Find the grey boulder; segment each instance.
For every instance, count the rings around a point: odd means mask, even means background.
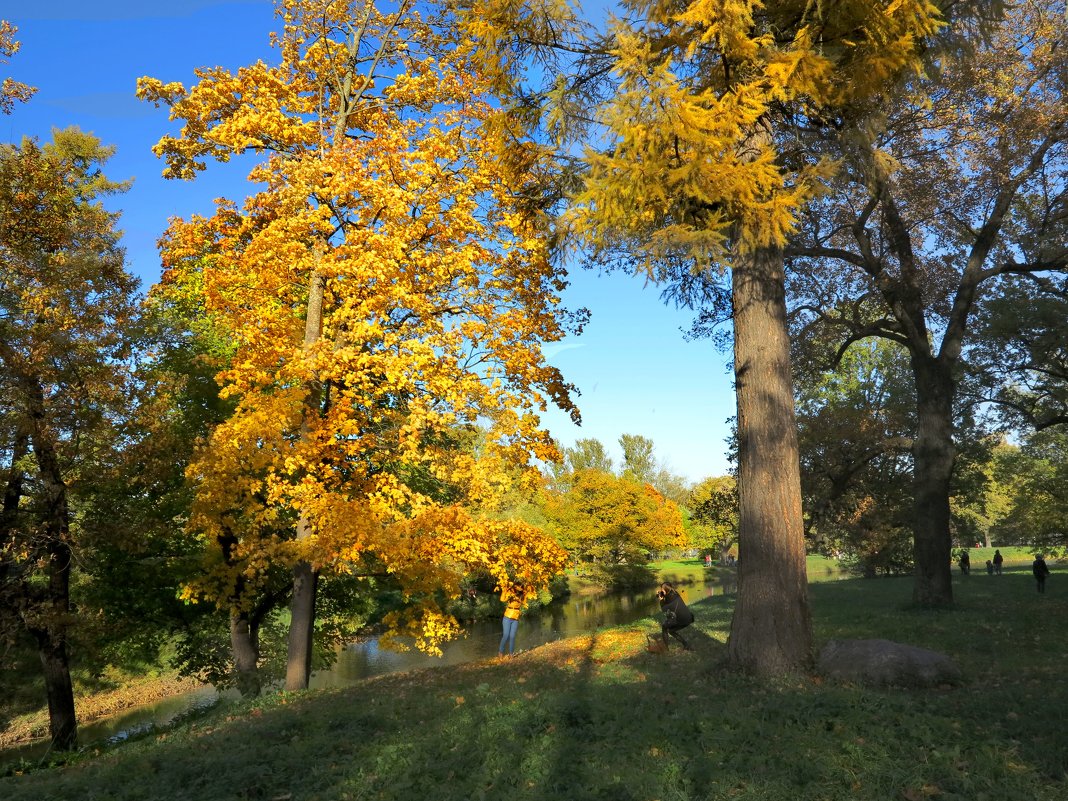
[[[820,651],[817,664],[818,672],[826,678],[872,686],[927,687],[958,683],[961,679],[961,670],[949,657],[938,652],[882,639],[831,640]]]

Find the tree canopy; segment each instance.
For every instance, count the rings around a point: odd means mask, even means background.
[[[568,386],[541,355],[540,344],[561,339],[576,321],[558,306],[563,281],[547,258],[540,217],[521,203],[527,173],[499,155],[512,132],[506,116],[490,102],[489,88],[457,48],[447,15],[404,1],[387,13],[365,3],[284,0],[279,5],[278,64],[256,63],[233,73],[218,68],[197,70],[200,83],[190,89],[145,78],[140,83],[141,97],[167,105],[185,127],[156,146],[172,177],[192,178],[207,159],[254,151],[263,155],[249,177],[264,188],[238,205],[224,200],[213,217],[174,221],[164,241],[165,279],[201,286],[207,308],[232,335],[236,353],[218,377],[237,406],[232,417],[216,428],[190,472],[199,489],[190,524],[210,540],[236,535],[246,572],[278,562],[353,573],[391,575],[413,603],[388,622],[395,632],[417,634],[428,647],[458,631],[441,598],[457,595],[463,573],[479,567],[518,591],[534,592],[563,566],[564,553],[529,524],[480,518],[467,508],[503,490],[515,465],[556,456],[536,413],[552,402],[573,413]],[[463,430],[483,421],[489,426],[479,453],[458,446]]]

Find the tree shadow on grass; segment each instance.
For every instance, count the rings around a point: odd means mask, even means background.
[[[509,659],[381,677],[348,688],[264,699],[259,706],[201,723],[185,732],[130,744],[89,765],[0,780],[0,795],[12,801],[102,797],[122,801],[284,798],[294,801],[506,799],[510,801],[672,799],[876,801],[904,798],[1040,800],[1064,798],[1068,735],[1053,717],[1029,715],[1029,708],[1059,709],[1068,703],[1068,689],[1060,675],[1060,652],[1029,645],[1030,672],[1020,680],[1011,673],[993,673],[981,687],[938,691],[875,690],[820,682],[812,677],[760,681],[725,669],[724,621],[730,621],[730,598],[693,603],[698,622],[687,630],[694,652],[646,653],[646,635],[659,629],[652,619],[546,645]],[[996,610],[983,615],[957,614],[966,625],[996,617]],[[849,601],[851,589],[820,599],[836,606]],[[876,637],[882,630],[857,626],[856,632]],[[990,636],[1014,639],[997,628]],[[1009,617],[991,622],[1009,626]]]

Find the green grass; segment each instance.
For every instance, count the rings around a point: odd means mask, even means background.
[[[1068,703],[1068,641],[1059,630],[1068,612],[1068,573],[1055,569],[1042,596],[1022,566],[1001,577],[955,576],[956,607],[934,612],[910,608],[911,579],[846,580],[811,584],[811,601],[817,646],[834,637],[883,637],[939,650],[955,658],[966,676],[961,686],[929,690],[877,690],[819,681],[815,676],[761,682],[726,670],[724,661],[733,598],[720,596],[696,601],[695,652],[652,655],[644,651],[645,635],[656,628],[653,619],[547,645],[504,662],[490,661],[382,677],[342,689],[273,696],[227,708],[167,732],[125,743],[102,753],[80,755],[70,764],[0,779],[0,797],[10,801],[64,799],[148,800],[276,799],[283,801],[530,799],[849,801],[1055,801],[1068,797],[1068,730],[1059,716]]]

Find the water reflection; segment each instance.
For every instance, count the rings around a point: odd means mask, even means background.
[[[398,652],[380,648],[377,636],[348,645],[340,651],[337,662],[330,670],[314,673],[310,682],[311,688],[342,687],[376,675],[435,666],[452,665],[496,656],[501,634],[500,620],[471,623],[462,638],[442,645],[442,657],[429,656],[414,649]],[[655,614],[660,610],[654,592],[608,594],[597,593],[573,579],[573,594],[535,614],[526,614],[521,619],[516,641],[516,652],[526,651],[549,642],[593,631],[601,627],[627,624]],[[79,726],[79,741],[84,747],[103,742],[120,740],[154,727],[166,725],[179,716],[216,703],[222,698],[236,696],[233,690],[220,694],[210,687],[205,687],[94,722]],[[666,577],[678,585],[688,602],[735,591],[734,572],[697,570],[691,573]],[[39,760],[48,754],[47,742],[38,742],[20,748],[3,750],[0,761],[6,763],[22,759]]]
[[[350,644],[341,650],[334,668],[313,675],[309,685],[313,688],[346,686],[356,681],[387,673],[436,666],[457,664],[496,656],[502,632],[500,621],[495,619],[469,624],[464,637],[442,645],[442,657],[427,656],[413,648],[405,652],[391,651],[380,647],[376,637]],[[654,615],[660,610],[654,592],[610,594],[588,594],[589,589],[573,582],[574,592],[569,598],[553,604],[535,614],[528,614],[521,617],[516,642],[516,652],[525,651],[553,641],[586,633],[601,627],[621,625]],[[734,591],[734,573],[718,572],[701,581],[680,586],[684,596],[690,601]],[[682,584],[684,578],[675,578]]]

